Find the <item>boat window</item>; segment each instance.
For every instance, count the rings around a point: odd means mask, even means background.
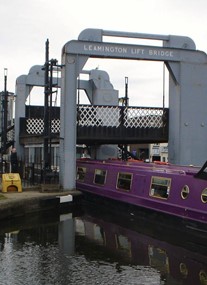
[[[85,234],[85,224],[83,220],[77,217],[75,219],[75,230],[76,234],[84,236]]]
[[[169,263],[169,258],[166,251],[163,249],[159,247],[156,247],[152,245],[148,245],[148,250],[149,262],[150,266],[155,267],[160,271],[164,273],[168,273],[170,272]]]
[[[106,180],[106,170],[96,169],[95,170],[94,179],[94,183],[97,184],[104,185]]]
[[[106,240],[105,233],[103,228],[96,224],[94,224],[94,237],[95,241],[101,245],[106,245]]]
[[[207,188],[206,188],[202,191],[201,198],[201,199],[203,203],[207,203]]]
[[[120,252],[121,250],[122,254],[125,254],[130,257],[131,255],[131,243],[129,239],[125,236],[120,234],[121,235],[116,234],[115,237],[116,243],[116,247]]]
[[[188,197],[189,193],[189,187],[190,186],[186,185],[182,188],[181,192],[181,196],[184,200],[185,199]]]
[[[133,174],[127,173],[118,173],[117,186],[118,189],[122,189],[128,191],[129,191],[131,187],[132,175]]]
[[[203,285],[207,284],[207,273],[203,270],[202,269],[199,273],[199,279],[202,285],[203,283]]]
[[[188,274],[188,269],[185,263],[180,263],[179,269],[180,267],[180,272],[183,276],[184,277],[186,278]]]
[[[153,176],[151,180],[150,195],[151,196],[158,198],[167,199],[169,195],[170,190],[171,180],[170,178],[161,177],[157,177]]]
[[[82,181],[84,181],[85,176],[86,172],[86,168],[84,167],[77,167],[77,180]]]

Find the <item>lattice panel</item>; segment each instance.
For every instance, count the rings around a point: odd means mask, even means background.
[[[43,119],[33,118],[29,118],[28,120],[27,118],[26,125],[26,132],[29,134],[42,134],[44,131],[44,124]]]
[[[60,119],[54,119],[53,121],[52,119],[51,126],[51,132],[54,133],[59,133],[60,131]]]
[[[118,107],[98,106],[87,106],[81,105],[83,106],[79,106],[78,113],[78,125],[81,126],[106,126],[111,127],[109,126],[118,127],[120,124],[119,120],[120,114],[120,108]]]
[[[14,129],[13,129],[7,132],[7,141],[13,141],[14,139]]]
[[[124,126],[128,128],[136,127],[145,128],[158,128],[163,127],[163,111],[162,109],[148,108],[126,108],[124,111]]]
[[[33,118],[29,118],[31,119],[27,119],[26,124],[26,132],[29,134],[34,134],[38,135],[39,134],[43,134],[44,130],[44,123],[43,119]],[[51,123],[51,132],[54,133],[59,133],[60,131],[60,119],[53,119]]]

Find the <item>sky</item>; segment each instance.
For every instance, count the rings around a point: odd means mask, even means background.
[[[77,40],[81,31],[87,28],[91,28],[116,31],[169,35],[176,35],[187,36],[193,39],[197,49],[207,52],[207,0],[130,0],[126,1],[114,0],[106,0],[102,1],[92,0],[81,0],[77,1],[65,0],[35,0],[31,1],[25,0],[0,0],[0,91],[4,89],[4,69],[8,68],[7,81],[7,89],[11,92],[15,92],[15,84],[16,78],[23,74],[27,74],[32,66],[37,65],[43,65],[45,61],[45,42],[49,38],[50,48],[49,57],[57,59],[61,64],[61,50],[66,43],[71,40]],[[162,106],[164,93],[168,93],[167,92],[167,86],[163,92],[163,63],[159,62],[141,61],[124,61],[118,60],[114,61],[97,59],[88,61],[84,69],[90,70],[98,67],[99,69],[104,70],[109,74],[111,83],[119,92],[119,97],[125,96],[125,77],[128,77],[128,84],[129,106],[153,106],[157,107]],[[44,95],[39,90],[39,94],[31,100],[31,105],[41,101]],[[165,96],[165,105],[168,105],[167,94]]]

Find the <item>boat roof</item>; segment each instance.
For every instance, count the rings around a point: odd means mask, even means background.
[[[116,159],[101,160],[85,159],[79,159],[78,161],[82,162],[84,161],[90,164],[96,165],[99,166],[105,164],[103,165],[116,166],[121,166],[135,169],[143,171],[150,171],[175,174],[182,174],[195,175],[200,169],[200,167],[191,165],[177,165],[161,162],[155,162],[149,163],[137,160],[130,160],[124,161]]]

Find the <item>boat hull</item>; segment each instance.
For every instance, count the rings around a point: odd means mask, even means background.
[[[189,220],[156,211],[133,205],[121,201],[113,200],[109,198],[103,197],[90,193],[83,191],[83,200],[82,198],[83,212],[84,210],[84,206],[91,209],[99,215],[103,211],[118,222],[121,221],[137,230],[141,228],[145,228],[146,234],[154,235],[155,234],[162,237],[166,239],[173,237],[174,241],[179,243],[189,241],[190,243],[194,243],[202,245],[206,245],[207,239],[207,225],[204,223]]]

